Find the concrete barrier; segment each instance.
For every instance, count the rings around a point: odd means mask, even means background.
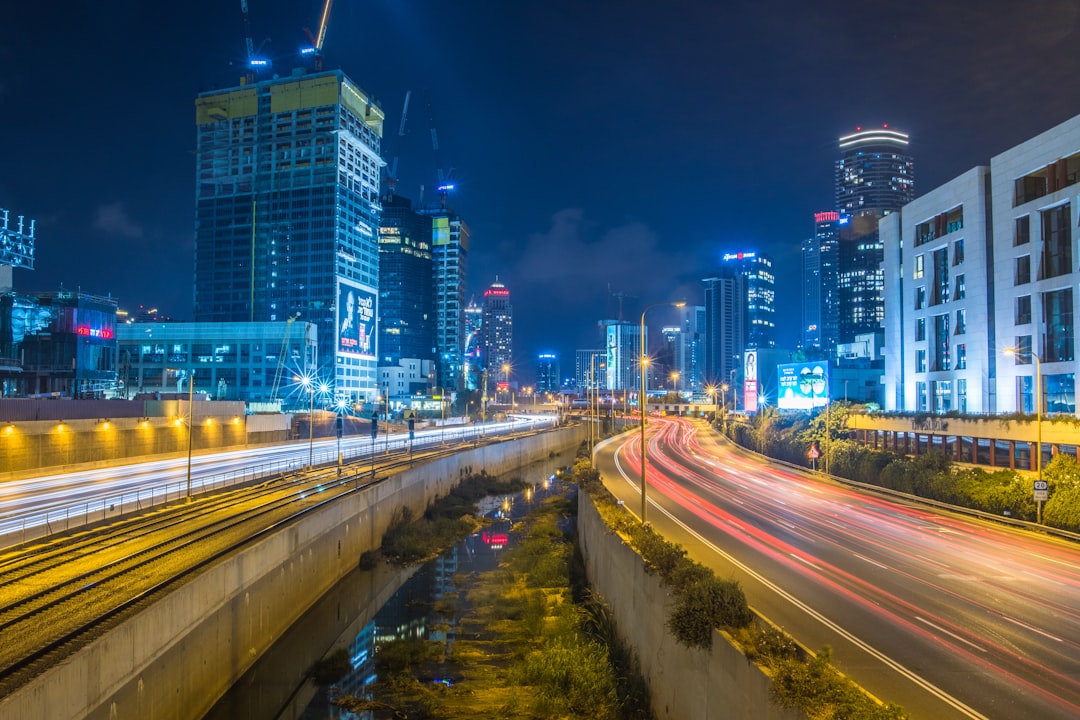
[[[576,426],[551,432],[485,445],[403,472],[350,497],[334,502],[204,571],[0,701],[0,717],[7,719],[128,718],[173,720],[203,717],[230,686],[309,608],[344,575],[355,568],[362,553],[377,546],[395,511],[404,506],[421,513],[433,499],[446,494],[467,471],[504,475],[535,460],[574,450],[584,438],[585,428]]]
[[[715,632],[711,650],[692,649],[678,643],[668,631],[667,622],[672,602],[669,590],[655,574],[647,572],[639,555],[605,524],[588,494],[583,492],[579,496],[578,533],[589,582],[611,607],[620,639],[638,654],[642,673],[650,689],[653,710],[659,720],[805,720],[802,714],[779,706],[771,700],[771,680],[760,667],[754,664],[719,631]]]

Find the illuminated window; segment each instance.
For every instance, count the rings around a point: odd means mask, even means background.
[[[914,275],[913,276],[914,279],[920,279],[924,277],[924,259],[925,261],[924,255],[919,255],[915,257]]]

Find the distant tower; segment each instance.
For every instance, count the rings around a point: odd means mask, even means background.
[[[543,352],[538,354],[536,376],[536,393],[558,393],[561,386],[559,356],[554,352]]]
[[[735,376],[740,367],[739,360],[745,346],[746,316],[745,308],[746,296],[746,280],[745,276],[723,277],[718,276],[704,279],[705,337],[705,379],[707,383],[734,382]]]
[[[503,364],[512,364],[512,309],[509,290],[497,279],[484,293],[482,331],[484,342],[484,353],[489,371],[499,372]]]
[[[836,206],[842,220],[851,218],[840,227],[838,283],[839,293],[839,312],[837,342],[852,342],[856,334],[879,331],[884,315],[882,262],[884,257],[884,249],[878,237],[878,219],[898,210],[914,199],[914,161],[908,153],[909,135],[886,126],[880,129],[865,130],[858,128],[856,132],[839,138],[840,157],[836,165]]]
[[[828,351],[833,349],[837,343],[839,320],[839,242],[841,222],[840,213],[833,211],[814,213],[814,235],[802,244],[803,321],[801,331],[801,342],[804,348],[815,348]]]
[[[481,389],[480,374],[484,368],[483,339],[481,330],[483,319],[483,307],[471,298],[465,308],[464,313],[465,338],[464,347],[463,372],[466,389],[471,390]]]

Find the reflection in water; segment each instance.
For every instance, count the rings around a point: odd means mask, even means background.
[[[341,709],[331,703],[331,697],[343,695],[366,696],[368,687],[377,679],[374,659],[379,646],[397,640],[414,640],[444,642],[447,657],[455,640],[458,618],[441,614],[439,609],[453,611],[453,602],[439,603],[459,591],[453,580],[459,571],[467,574],[492,570],[498,567],[501,552],[513,544],[512,526],[545,498],[569,492],[573,487],[550,476],[540,483],[514,495],[488,497],[478,503],[478,514],[492,520],[482,531],[469,536],[423,567],[403,585],[348,646],[351,671],[328,691],[318,693],[301,717],[305,720],[371,718],[370,714],[359,715]],[[448,678],[440,680],[450,685],[454,681]]]

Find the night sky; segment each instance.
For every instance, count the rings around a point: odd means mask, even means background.
[[[398,193],[416,199],[423,184],[431,198],[436,167],[453,168],[459,189],[450,202],[473,228],[468,291],[478,297],[497,275],[513,293],[515,365],[530,379],[538,350],[560,351],[564,375],[572,374],[574,348],[596,346],[596,320],[618,314],[611,292],[625,293],[624,316],[637,319],[642,304],[668,300],[702,301],[700,279],[713,273],[723,253],[753,249],[770,254],[777,270],[778,344],[794,346],[801,314],[799,243],[812,233],[812,212],[832,209],[837,136],[883,123],[911,133],[918,195],[1080,112],[1080,5],[1074,0],[893,2],[836,0],[616,2],[601,0],[336,0],[326,41],[326,68],[340,68],[380,102],[387,115],[383,157],[400,156]],[[123,308],[152,304],[179,321],[192,319],[195,97],[200,91],[237,85],[245,52],[240,0],[60,2],[10,2],[0,13],[0,207],[38,220],[36,271],[15,271],[17,290],[56,290],[59,286],[117,298]],[[248,0],[255,43],[287,75],[307,27],[317,28],[322,0]],[[429,93],[441,151],[433,152],[424,98]],[[397,136],[405,91],[413,90],[405,136]],[[649,314],[657,325],[672,320],[659,309]]]

